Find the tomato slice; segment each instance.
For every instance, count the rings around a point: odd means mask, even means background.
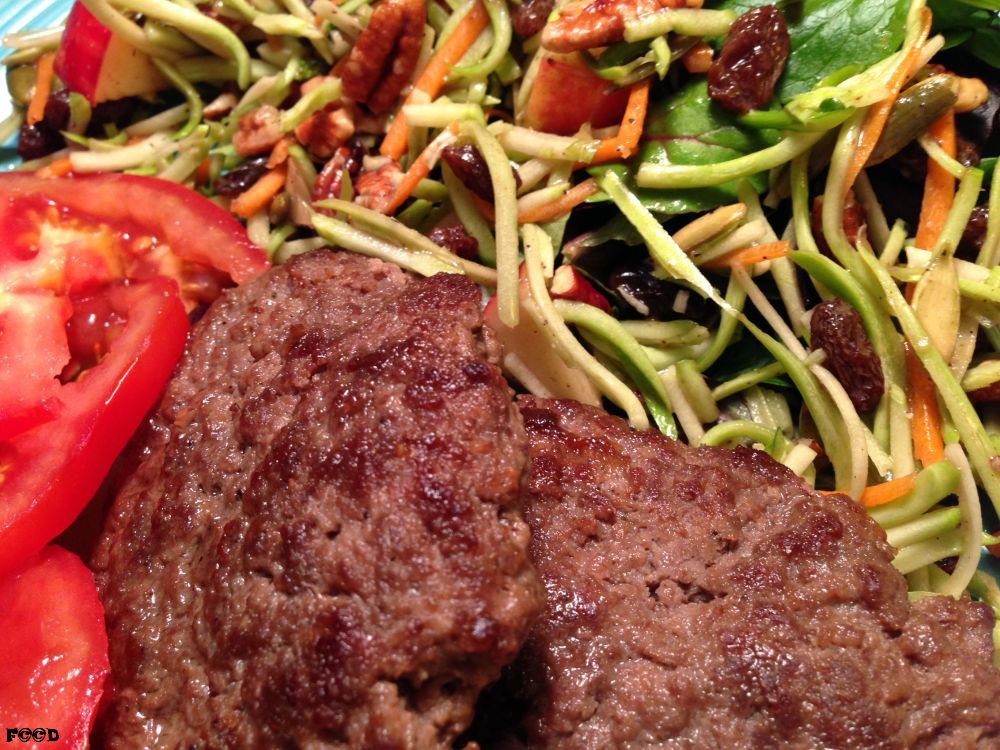
[[[52,730],[37,747],[85,749],[109,668],[108,646],[103,613],[91,573],[76,556],[56,546],[48,546],[24,567],[0,578],[0,660],[4,675],[0,682],[0,712],[4,730],[23,728]]]
[[[66,528],[92,497],[116,457],[160,395],[185,344],[188,319],[173,279],[155,278],[145,282],[115,283],[91,290],[86,301],[77,300],[86,319],[91,317],[95,299],[101,302],[104,317],[103,336],[72,335],[68,340],[70,347],[82,341],[96,343],[95,366],[69,374],[76,378],[57,387],[54,397],[58,401],[57,417],[0,443],[0,572],[17,566]]]
[[[60,178],[41,178],[29,173],[0,173],[0,236],[9,239],[6,247],[0,248],[0,262],[8,279],[31,274],[39,285],[49,289],[55,281],[80,286],[95,278],[143,278],[154,275],[173,276],[186,292],[185,262],[195,264],[201,273],[211,269],[225,273],[238,285],[262,273],[270,265],[263,250],[249,241],[245,229],[231,214],[202,196],[181,185],[149,177],[119,174],[99,174]],[[51,251],[40,235],[39,224],[47,223],[58,231],[75,222],[91,232],[109,229],[132,244],[124,248],[102,246],[98,243],[82,248],[62,241],[59,252]],[[149,260],[145,273],[130,270],[143,255]]]

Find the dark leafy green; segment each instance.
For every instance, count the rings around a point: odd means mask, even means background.
[[[902,43],[909,0],[778,0],[777,4],[785,14],[791,41],[791,50],[783,77],[779,82],[776,96],[785,103],[794,96],[812,89],[825,77],[846,66],[859,63],[867,67],[895,52]],[[742,13],[753,7],[775,4],[775,0],[723,0],[714,6]],[[957,0],[939,0],[946,5]]]
[[[962,45],[966,51],[994,67],[1000,67],[1000,13],[995,0],[930,0],[929,5],[933,14],[935,32],[944,34],[946,41],[946,48]]]
[[[633,162],[633,169],[640,162],[684,164],[711,164],[729,160],[773,145],[779,137],[777,132],[742,126],[732,114],[709,99],[705,79],[697,79],[690,82],[679,91],[659,100],[654,100],[650,106],[640,152]],[[678,190],[637,189],[629,178],[629,186],[648,209],[658,214],[667,215],[707,210],[735,200],[736,185],[731,183],[709,188]],[[749,182],[761,193],[766,187],[766,174],[753,176]]]

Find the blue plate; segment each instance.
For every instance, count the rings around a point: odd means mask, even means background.
[[[73,0],[0,0],[0,35],[30,29],[38,30],[61,24],[73,4]],[[14,138],[8,143],[0,146],[0,169],[6,169],[16,165],[17,157],[13,150]],[[11,113],[11,105],[6,83],[6,77],[0,74],[0,121]],[[1000,578],[1000,561],[985,553],[981,568]],[[983,509],[986,516],[987,531],[996,528],[997,518],[986,502]],[[0,46],[0,57],[8,55],[13,50]]]

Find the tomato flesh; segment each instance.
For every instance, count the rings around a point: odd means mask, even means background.
[[[0,173],[0,236],[14,240],[0,251],[0,264],[20,260],[37,266],[39,224],[48,220],[57,227],[69,218],[96,229],[104,225],[125,238],[154,238],[158,253],[151,253],[159,264],[167,253],[178,261],[198,264],[201,268],[222,271],[238,285],[258,275],[270,266],[263,251],[249,240],[243,227],[230,213],[186,187],[155,178],[120,174],[96,174],[57,179],[41,178],[29,173]],[[112,277],[120,276],[111,269],[117,260],[110,251],[104,258]],[[100,254],[92,248],[80,262],[93,263]],[[155,269],[157,274],[176,277],[166,265]],[[73,276],[78,282],[86,279],[87,272]],[[70,248],[66,258],[73,259],[74,251]]]
[[[0,444],[0,571],[11,569],[42,547],[70,524],[97,490],[111,464],[160,395],[185,344],[188,320],[172,280],[160,278],[138,283],[112,285],[101,291],[114,315],[126,321],[99,363],[58,388],[59,416]]]
[[[164,387],[183,348],[188,322],[186,311],[214,300],[225,286],[252,278],[270,265],[262,251],[250,243],[242,226],[227,212],[192,191],[167,181],[123,175],[99,175],[51,180],[24,173],[0,174],[0,571],[16,567],[67,527],[92,497],[116,457]]]
[[[0,682],[0,712],[5,728],[42,728],[54,730],[57,739],[49,742],[50,732],[38,747],[83,749],[87,747],[88,737],[109,670],[108,646],[103,613],[91,573],[76,556],[56,546],[48,546],[27,564],[0,579],[0,660],[4,675]]]

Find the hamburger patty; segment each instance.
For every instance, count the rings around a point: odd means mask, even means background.
[[[518,401],[529,440],[530,470],[526,516],[532,531],[531,554],[546,587],[547,607],[516,664],[495,694],[516,692],[522,704],[524,740],[531,748],[1000,748],[1000,675],[992,665],[991,612],[983,605],[936,596],[909,604],[903,577],[890,566],[891,552],[879,527],[845,496],[821,496],[764,453],[750,450],[694,449],[655,433],[634,431],[622,420],[577,403],[522,397]]]
[[[454,274],[418,281],[390,265],[348,254],[322,251],[295,259],[245,286],[227,292],[194,328],[187,351],[138,445],[142,461],[118,494],[94,563],[109,629],[113,692],[99,728],[98,743],[115,748],[446,747],[470,721],[476,696],[516,654],[543,596],[526,554],[530,533],[519,512],[519,483],[525,459],[525,437],[507,385],[496,366],[498,348],[481,323],[479,289]]]

